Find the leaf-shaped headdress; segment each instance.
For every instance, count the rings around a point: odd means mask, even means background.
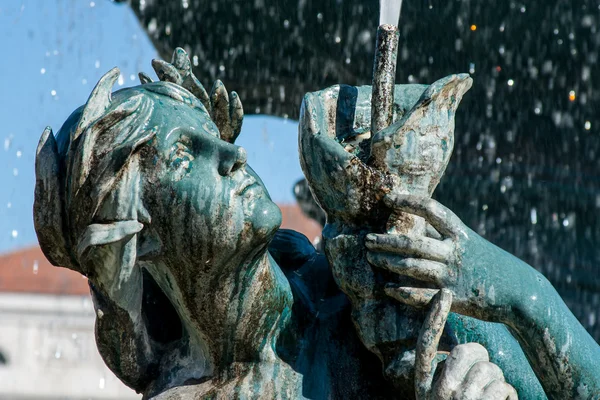
[[[178,47],[174,51],[171,63],[156,59],[152,61],[152,65],[157,75],[161,81],[171,82],[188,90],[201,101],[219,130],[221,139],[233,144],[241,132],[244,113],[241,101],[238,95],[235,91],[228,93],[224,85],[220,80],[216,80],[209,95],[200,81],[194,76],[189,56],[183,49]],[[144,73],[139,73],[141,83],[149,83],[153,80]]]

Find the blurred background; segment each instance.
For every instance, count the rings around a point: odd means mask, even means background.
[[[175,46],[184,47],[191,56],[196,74],[208,89],[216,78],[240,94],[247,115],[238,143],[248,150],[250,164],[259,173],[284,215],[284,226],[302,231],[317,245],[323,217],[303,185],[297,154],[297,117],[303,93],[339,83],[370,84],[379,3],[371,0],[129,0],[0,0],[0,285],[0,399],[83,399],[138,398],[108,371],[97,354],[93,337],[94,314],[84,278],[48,263],[37,246],[32,217],[35,148],[45,125],[56,131],[75,108],[84,103],[99,77],[116,65],[122,72],[115,89],[138,84],[137,72],[151,73],[150,60],[157,57],[169,60]],[[472,229],[545,273],[577,317],[596,340],[600,340],[600,167],[596,159],[600,150],[600,73],[598,68],[600,0],[541,0],[524,2],[485,0],[405,0],[403,5],[397,83],[430,83],[451,73],[470,72],[475,80],[457,115],[455,150],[448,169],[434,197],[456,212]]]

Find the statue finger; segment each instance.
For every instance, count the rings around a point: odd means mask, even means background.
[[[384,199],[385,204],[389,207],[397,211],[401,211],[406,212],[423,217],[430,224],[442,235],[446,237],[452,237],[460,235],[466,236],[464,229],[464,225],[460,219],[450,210],[438,202],[430,198],[396,193],[389,193]]]
[[[433,239],[438,240],[443,240],[443,238],[441,235],[431,224],[427,223],[426,226],[426,236]]]
[[[384,292],[390,297],[402,303],[412,307],[419,308],[427,307],[435,296],[440,290],[438,289],[428,289],[408,287],[402,287],[396,284],[391,283],[386,285]]]
[[[504,381],[503,371],[496,365],[490,362],[481,361],[474,364],[470,369],[458,389],[459,397],[466,400],[480,400],[485,389],[491,382],[498,381]]]
[[[495,380],[486,386],[480,398],[482,400],[518,400],[518,396],[516,391],[511,385],[507,383],[502,380]]]
[[[455,392],[459,389],[470,370],[477,362],[489,362],[489,356],[487,350],[482,346],[477,343],[467,343],[455,347],[445,361],[444,369],[441,373],[440,377],[436,383],[434,390],[434,398],[438,398],[442,399],[453,398]]]
[[[367,259],[370,264],[378,268],[382,268],[399,275],[409,277],[439,286],[443,286],[445,279],[447,267],[445,264],[433,261],[417,259],[407,258],[393,254],[373,252],[367,252]]]
[[[450,263],[453,258],[453,247],[450,241],[440,241],[424,237],[411,237],[403,235],[383,234],[368,234],[365,243],[367,250],[397,254],[412,258],[419,258],[446,263]]]
[[[417,341],[415,357],[415,389],[417,400],[424,400],[429,399],[434,375],[436,367],[435,363],[439,342],[443,332],[452,303],[452,294],[449,290],[443,289],[436,294],[432,300],[430,309],[426,316]]]
[[[229,97],[230,105],[230,117],[232,133],[232,143],[235,142],[241,131],[244,115],[243,107],[240,99],[238,95],[235,91],[232,91]]]
[[[232,143],[233,133],[231,127],[229,108],[229,96],[223,83],[219,80],[214,82],[210,97],[211,103],[211,117],[220,132],[221,139]]]
[[[152,66],[158,76],[159,80],[173,83],[179,85],[183,84],[183,79],[175,67],[171,64],[159,59],[153,59],[152,62]]]
[[[438,293],[439,289],[421,288],[408,287],[395,283],[387,283],[384,288],[386,295],[406,305],[417,308],[423,308],[428,307],[434,296]],[[476,317],[478,316],[477,309],[477,305],[474,305],[472,301],[463,297],[457,295],[453,288],[448,283],[448,273],[443,273],[441,277],[436,276],[432,276],[427,280],[427,272],[421,273],[414,272],[415,278],[433,286],[445,287],[449,290],[452,290],[454,295],[452,307],[452,312],[462,315]],[[382,267],[383,261],[373,260],[372,264],[377,267]],[[397,271],[393,271],[400,275],[409,277],[410,275],[398,269]],[[380,265],[374,265],[375,261]],[[367,254],[367,258],[372,257]],[[416,278],[416,276],[421,276],[421,278]]]

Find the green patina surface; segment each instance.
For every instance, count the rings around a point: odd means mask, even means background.
[[[231,398],[415,398],[414,353],[430,300],[441,287],[452,293],[452,309],[439,342],[440,351],[452,351],[469,342],[481,343],[522,398],[573,398],[597,398],[600,391],[600,352],[597,345],[582,328],[547,281],[527,265],[478,236],[448,210],[430,198],[450,159],[454,137],[454,113],[472,80],[466,75],[454,75],[430,85],[398,85],[395,89],[393,124],[371,136],[371,87],[337,86],[305,96],[300,125],[301,162],[313,193],[328,217],[324,233],[326,255],[319,254],[303,235],[279,229],[282,217],[260,180],[247,164],[245,150],[234,144],[244,118],[240,100],[218,81],[209,94],[192,74],[188,57],[178,48],[171,63],[153,62],[161,83],[141,75],[143,85],[110,93],[120,71],[112,70],[98,83],[86,105],[74,112],[55,137],[49,128],[42,134],[36,160],[35,224],[41,247],[52,264],[70,268],[88,276],[97,314],[96,335],[99,350],[108,367],[124,382],[148,398],[164,399]]]

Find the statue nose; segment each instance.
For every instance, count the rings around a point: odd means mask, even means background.
[[[237,146],[233,145],[229,145],[227,150],[222,153],[220,158],[219,171],[219,175],[226,176],[230,175],[239,169],[245,166],[247,162],[247,154],[244,148]]]

